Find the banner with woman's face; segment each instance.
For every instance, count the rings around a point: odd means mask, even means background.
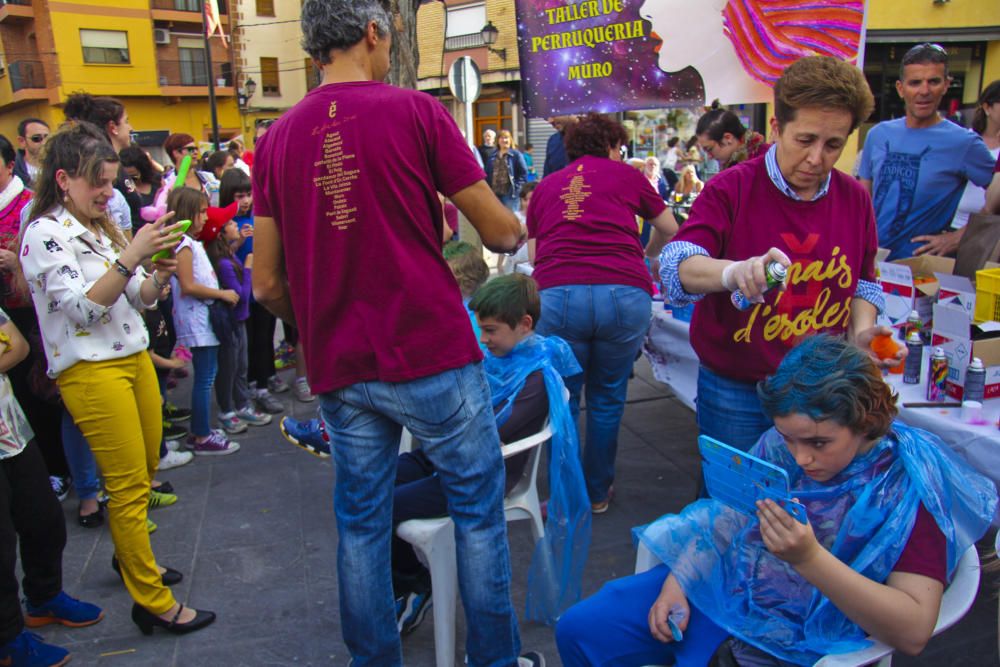
[[[725,105],[771,101],[771,88],[786,66],[806,55],[826,55],[857,63],[864,30],[865,0],[516,0],[521,75],[527,116],[544,117],[594,110],[615,111],[673,106],[699,106],[717,99]]]

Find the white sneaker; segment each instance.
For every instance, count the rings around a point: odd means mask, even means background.
[[[312,402],[317,398],[311,393],[311,389],[306,378],[301,377],[294,380],[294,392],[295,398],[301,402]]]
[[[228,434],[238,434],[246,431],[249,426],[238,417],[235,412],[229,412],[231,413],[219,414],[218,417],[223,430]]]
[[[272,423],[272,415],[261,412],[248,405],[243,409],[236,412],[236,416],[242,421],[251,426],[264,426]]]
[[[165,441],[165,445],[168,451],[181,451],[182,449],[180,441],[175,439],[169,439]]]
[[[186,451],[170,451],[161,458],[158,469],[162,471],[182,466],[190,462],[194,457],[193,453]]]

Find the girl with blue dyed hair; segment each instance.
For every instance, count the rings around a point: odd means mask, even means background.
[[[868,645],[868,634],[907,654],[919,654],[933,633],[943,592],[962,553],[986,532],[997,507],[997,493],[992,483],[962,462],[933,434],[896,422],[895,396],[864,351],[838,338],[817,335],[802,342],[785,357],[775,373],[757,386],[763,408],[776,425],[762,436],[750,452],[785,469],[794,495],[806,508],[809,523],[801,524],[770,500],[759,502],[756,517],[748,517],[711,498],[697,501],[677,515],[667,515],[634,533],[664,564],[641,574],[607,583],[599,593],[568,610],[557,626],[557,643],[564,666],[653,664],[706,665],[720,644],[731,635],[730,649],[738,665],[811,665],[825,654],[850,652]],[[675,638],[668,617],[684,635]]]

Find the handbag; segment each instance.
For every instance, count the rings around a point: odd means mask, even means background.
[[[1000,260],[1000,215],[992,215],[980,213],[971,214],[957,250],[954,274],[959,275],[975,280],[976,271],[982,269],[987,262],[995,262]]]
[[[214,333],[219,341],[220,345],[231,345],[234,343],[236,332],[235,328],[237,325],[233,308],[221,300],[216,300],[208,305],[210,325]]]

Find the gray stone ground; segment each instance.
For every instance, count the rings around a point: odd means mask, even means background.
[[[219,619],[212,628],[182,638],[159,632],[146,639],[129,620],[130,598],[110,567],[112,545],[108,529],[86,530],[75,522],[76,500],[71,496],[64,504],[70,540],[64,554],[65,587],[71,594],[104,606],[106,618],[96,626],[77,630],[42,628],[41,635],[72,650],[75,664],[107,666],[222,666],[347,665],[348,657],[341,641],[335,570],[336,535],[332,509],[333,468],[329,460],[320,460],[284,442],[276,422],[237,437],[242,451],[229,457],[205,457],[159,476],[172,482],[181,498],[176,505],[150,513],[160,528],[151,538],[159,561],[185,572],[185,580],[174,590],[180,600],[218,612]],[[634,557],[629,528],[680,508],[694,497],[696,484],[695,425],[693,415],[653,378],[644,359],[637,364],[620,435],[615,499],[607,513],[594,518],[592,544],[584,582],[584,594],[595,592],[603,581],[631,573]],[[897,665],[997,665],[997,576],[986,575],[980,596],[969,615],[958,626],[934,639],[920,659],[896,658]],[[517,522],[510,529],[515,607],[523,615],[527,564],[532,548],[527,522]],[[435,664],[431,615],[404,643],[404,658],[408,665],[429,666]],[[520,626],[524,650],[541,650],[551,665],[559,665],[551,628],[527,623]],[[313,415],[316,404],[300,404],[283,393],[288,413],[301,418]],[[459,618],[459,660],[464,642],[464,619]],[[184,384],[175,393],[177,399],[186,396]]]

